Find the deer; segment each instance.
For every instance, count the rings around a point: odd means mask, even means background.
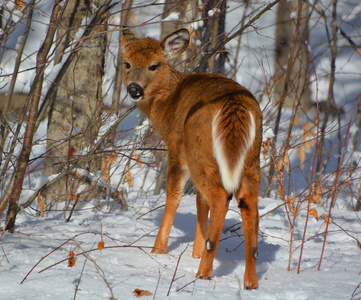
[[[256,99],[250,91],[236,82],[222,75],[203,73],[190,74],[178,71],[169,65],[168,61],[184,52],[189,45],[190,35],[187,29],[177,30],[159,42],[152,38],[138,38],[128,29],[122,29],[123,65],[123,81],[128,93],[137,106],[149,119],[166,144],[168,157],[165,207],[162,219],[152,252],[156,254],[163,254],[167,252],[168,242],[174,218],[182,196],[182,192],[186,182],[190,177],[197,190],[196,198],[197,220],[192,256],[201,259],[196,277],[203,279],[210,279],[214,261],[230,200],[234,197],[240,209],[245,241],[245,260],[244,289],[254,289],[259,287],[255,267],[258,254],[258,230],[259,226],[258,199],[260,180],[260,151],[262,140],[262,113]]]

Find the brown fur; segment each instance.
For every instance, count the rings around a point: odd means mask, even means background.
[[[231,193],[233,193],[240,205],[245,237],[246,257],[246,267],[243,287],[252,289],[258,286],[255,268],[258,228],[258,217],[257,200],[260,181],[259,155],[262,137],[262,114],[258,104],[251,92],[237,83],[221,75],[203,74],[190,75],[177,72],[168,65],[166,55],[178,55],[188,47],[187,32],[181,30],[172,34],[159,43],[152,39],[138,39],[129,31],[125,31],[123,36],[124,58],[124,82],[126,87],[136,84],[143,96],[136,105],[147,115],[167,144],[168,150],[168,170],[166,206],[158,235],[152,253],[167,253],[168,239],[176,211],[181,199],[184,184],[190,176],[198,190],[197,195],[197,227],[192,256],[202,259],[196,277],[209,278],[212,272],[213,260],[217,250]],[[213,146],[212,125],[218,113],[216,134],[220,136],[221,146],[223,150],[221,157],[225,159],[229,168],[233,171],[240,159],[240,154],[245,153],[244,166],[239,183],[234,191],[227,191],[222,182],[219,164],[215,156]],[[250,138],[251,114],[254,120],[254,139],[250,145],[245,144]],[[210,211],[210,222],[207,230],[208,212]]]

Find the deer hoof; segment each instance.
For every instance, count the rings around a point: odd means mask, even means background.
[[[247,290],[258,289],[258,285],[257,284],[254,288],[252,285],[247,285],[249,284],[245,285],[245,290]]]
[[[157,248],[153,248],[151,252],[151,253],[158,254],[167,254],[165,253],[167,252],[162,249]]]

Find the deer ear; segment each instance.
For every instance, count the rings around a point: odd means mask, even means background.
[[[187,29],[181,29],[174,32],[163,39],[160,43],[162,49],[167,58],[171,58],[179,55],[184,52],[187,48],[189,44],[189,40],[190,38],[189,33]]]
[[[121,44],[124,49],[125,47],[125,46],[137,40],[136,36],[128,29],[126,29],[121,31],[122,37],[122,39]]]

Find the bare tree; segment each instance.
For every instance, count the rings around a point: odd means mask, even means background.
[[[6,226],[5,230],[12,232],[14,231],[16,217],[19,210],[18,204],[27,167],[28,167],[30,154],[32,147],[33,138],[35,131],[36,116],[38,109],[44,77],[44,71],[46,67],[46,60],[51,47],[57,24],[61,16],[60,12],[62,7],[61,4],[61,0],[54,1],[55,2],[47,34],[45,39],[37,55],[37,67],[36,76],[30,94],[31,100],[30,104],[29,117],[27,124],[22,150],[19,157],[15,174],[14,182],[11,193],[8,199],[9,206],[6,221]],[[0,211],[2,211],[1,207]]]
[[[119,108],[119,103],[121,91],[122,83],[122,69],[123,61],[122,56],[121,37],[121,33],[119,30],[118,35],[118,47],[117,60],[115,69],[114,88],[112,100],[112,104],[111,108],[113,112],[116,112]],[[129,24],[129,18],[131,9],[133,2],[132,0],[126,0],[122,5],[120,14],[121,18],[121,26],[125,26]]]
[[[277,12],[277,20],[275,40],[275,69],[273,78],[274,82],[274,102],[280,101],[282,97],[283,107],[289,108],[293,108],[300,105],[302,110],[306,111],[310,109],[312,105],[310,96],[309,81],[308,36],[309,36],[308,23],[309,15],[307,2],[303,1],[293,0],[289,1],[285,0],[281,0],[278,5]],[[301,12],[299,31],[296,40],[295,47],[292,58],[290,56],[291,49],[297,22],[296,18],[299,5]],[[285,85],[285,78],[287,71],[288,59],[292,59],[291,69],[287,85],[288,89],[285,95],[283,96]]]
[[[202,19],[204,22],[204,26],[199,29],[201,38],[201,52],[202,54],[198,62],[199,67],[195,70],[198,72],[204,72],[224,74],[224,65],[228,55],[224,46],[216,50],[211,57],[207,55],[226,40],[226,34],[225,29],[227,1],[225,0],[220,1],[218,0],[207,0],[203,1],[202,10]]]
[[[100,7],[100,1],[68,0],[64,15],[57,30],[57,45],[55,53],[57,63],[61,62],[67,52],[75,51],[75,58],[70,64],[65,74],[61,80],[53,97],[49,115],[47,153],[45,161],[44,174],[51,175],[59,173],[76,159],[78,153],[87,147],[91,146],[96,137],[100,124],[100,116],[102,108],[102,83],[104,71],[104,59],[106,43],[105,24],[95,24],[90,37],[81,41],[80,49],[73,49],[76,34],[83,29],[82,24],[84,19],[89,24],[96,12],[96,7]],[[65,200],[71,197],[71,191],[76,192],[78,181],[71,178],[67,178],[61,181],[54,187],[46,192],[46,200]],[[83,168],[93,172],[99,169],[99,159],[91,156]]]

